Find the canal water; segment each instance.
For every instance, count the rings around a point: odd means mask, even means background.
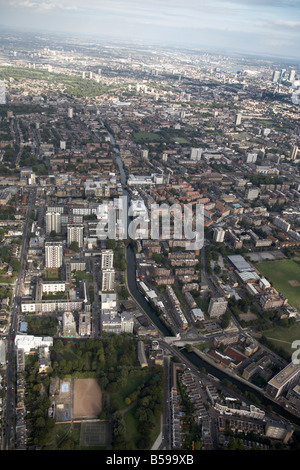
[[[296,426],[300,426],[300,418],[299,418],[292,414],[287,410],[269,399],[263,394],[242,382],[236,379],[210,364],[193,352],[189,352],[183,348],[180,352],[195,366],[199,369],[205,368],[206,372],[214,376],[220,380],[226,379],[236,386],[242,393],[249,392],[254,395],[259,399],[261,404],[266,407],[271,406],[274,412],[285,418],[290,422],[295,424]]]
[[[136,276],[136,259],[134,249],[130,243],[127,248],[127,282],[130,292],[134,298],[143,310],[160,331],[162,332],[164,336],[170,336],[171,333],[164,323],[160,319],[157,311],[147,302],[145,298],[138,289],[137,285]],[[126,185],[126,175],[124,170],[122,160],[118,154],[116,158],[120,171],[121,177],[121,181],[122,185]],[[128,193],[126,189],[123,189],[123,196],[125,196],[129,199]]]
[[[209,373],[221,380],[227,379],[239,388],[243,393],[247,391],[256,396],[264,406],[271,406],[275,413],[277,413],[291,422],[300,427],[300,418],[298,418],[257,391],[236,379],[233,378],[224,372],[214,367],[209,363],[205,361],[193,352],[188,352],[185,350],[181,350],[181,353],[193,364],[199,369],[204,368]],[[130,243],[127,248],[127,282],[131,294],[147,315],[164,336],[172,336],[172,334],[165,324],[160,320],[157,312],[145,299],[145,298],[138,289],[136,278],[136,259],[134,249]],[[116,158],[120,171],[122,185],[126,185],[126,175],[123,166],[123,162],[118,154]],[[128,197],[128,193],[126,189],[123,190],[123,195]]]
[[[165,336],[170,336],[172,335],[166,326],[160,319],[156,310],[146,301],[144,296],[140,292],[137,287],[136,276],[136,265],[135,254],[133,249],[130,243],[127,248],[127,281],[129,289],[132,295],[147,315],[156,326],[163,334]]]

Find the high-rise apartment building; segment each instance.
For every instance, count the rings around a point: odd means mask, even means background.
[[[279,81],[280,77],[280,71],[277,71],[277,70],[273,72],[272,80],[275,84],[276,83]]]
[[[247,153],[246,159],[246,163],[255,163],[257,159],[257,153]]]
[[[214,229],[213,236],[214,241],[219,242],[223,242],[224,240],[225,234],[225,230],[220,227],[217,227]]]
[[[282,230],[286,232],[288,232],[290,230],[291,226],[291,224],[285,220],[277,216],[277,217],[274,218],[273,221],[272,221],[275,226],[280,228]]]
[[[79,321],[78,332],[79,336],[90,336],[91,332],[91,313],[87,311],[88,312],[80,312],[79,315]]]
[[[48,213],[53,212],[51,213],[56,212],[62,214],[64,213],[64,206],[62,205],[58,205],[54,206],[47,206],[47,210],[46,212]]]
[[[286,69],[281,69],[280,74],[280,80],[282,80],[286,78]]]
[[[294,82],[295,78],[295,70],[291,70],[289,74],[289,80],[290,82]]]
[[[298,147],[294,145],[291,150],[290,155],[291,160],[295,160],[297,157],[298,151]]]
[[[199,161],[201,159],[202,153],[202,149],[198,148],[191,148],[190,155],[190,159],[195,161]]]
[[[218,318],[223,315],[226,311],[228,303],[228,302],[224,297],[220,297],[218,298],[211,298],[208,309],[208,314],[210,318]]]
[[[50,234],[53,231],[57,233],[60,233],[61,229],[61,214],[58,212],[47,211],[46,214],[46,234]]]
[[[149,152],[149,150],[147,149],[142,149],[141,152],[141,157],[146,160],[148,160]]]
[[[77,335],[76,322],[72,313],[70,312],[64,312],[63,315],[63,337],[77,337]]]
[[[245,199],[248,200],[252,200],[256,199],[259,195],[260,192],[259,188],[248,186],[247,186],[245,190]]]
[[[240,113],[236,115],[235,124],[237,126],[241,124],[242,120],[242,116]]]
[[[45,245],[45,264],[46,268],[59,268],[62,266],[63,252],[63,244],[60,242],[46,242]]]
[[[68,246],[70,246],[72,242],[77,242],[79,248],[82,248],[83,244],[83,225],[68,224],[67,229],[67,242]]]
[[[113,250],[103,250],[101,254],[101,269],[112,269],[113,267],[113,263],[114,255]]]
[[[300,374],[300,365],[291,362],[268,382],[266,390],[269,395],[276,399],[280,395],[285,391],[292,388],[298,382]]]
[[[115,274],[115,270],[113,269],[103,269],[102,272],[102,291],[105,292],[112,291],[114,290]]]

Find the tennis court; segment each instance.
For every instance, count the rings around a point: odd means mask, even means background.
[[[109,423],[106,421],[89,422],[87,421],[81,423],[80,440],[80,447],[103,447],[108,448],[110,444],[110,432]]]

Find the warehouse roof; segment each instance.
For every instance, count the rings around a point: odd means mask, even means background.
[[[227,257],[229,261],[235,268],[237,270],[240,272],[249,271],[254,271],[254,268],[247,262],[243,256],[239,255],[233,255]]]

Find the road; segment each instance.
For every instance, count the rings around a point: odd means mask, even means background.
[[[6,372],[6,384],[7,388],[6,401],[6,405],[4,409],[4,434],[2,444],[2,450],[11,450],[11,438],[15,435],[11,431],[14,427],[14,415],[15,393],[14,384],[16,376],[16,363],[15,356],[14,341],[18,323],[18,315],[21,303],[22,289],[22,283],[24,278],[26,266],[28,243],[28,236],[30,232],[30,227],[31,223],[30,219],[30,215],[35,206],[36,194],[36,188],[32,188],[29,195],[26,215],[24,223],[20,259],[20,269],[15,283],[10,316],[9,332],[7,339],[7,354],[8,360]]]
[[[23,150],[21,145],[22,141],[22,138],[19,125],[19,122],[17,118],[14,118],[13,124],[13,128],[15,136],[15,139],[14,139],[17,149],[15,156],[15,162],[16,168],[19,168],[21,156]]]
[[[163,339],[158,341],[160,346],[164,351],[165,356],[164,361],[165,380],[164,391],[165,406],[163,418],[162,433],[162,439],[160,447],[160,450],[172,450],[172,412],[170,402],[173,374],[171,369],[173,364],[171,360],[171,356],[176,356],[180,359],[180,363],[182,364],[194,374],[195,378],[199,381],[203,379],[207,380],[207,375],[202,373],[199,369],[190,362],[187,359],[178,349],[167,343]],[[214,409],[210,408],[209,417],[210,415],[211,434],[212,444],[214,449],[218,449],[218,438],[216,428],[217,417],[218,415]],[[201,396],[204,404],[211,405],[203,390],[200,390]],[[211,379],[210,380],[218,389],[219,384]]]
[[[102,326],[101,319],[101,307],[99,299],[99,279],[98,277],[100,269],[100,257],[95,257],[90,261],[90,265],[92,265],[93,280],[94,286],[94,301],[92,305],[92,309],[93,331],[93,335],[95,339],[101,338],[102,331],[101,324]]]
[[[168,450],[172,448],[172,439],[171,428],[172,430],[171,423],[172,417],[171,408],[169,404],[170,403],[170,399],[172,384],[171,385],[172,372],[171,368],[172,364],[170,360],[171,355],[164,355],[164,371],[165,375],[164,394],[164,401],[165,405],[164,409],[162,425],[162,435],[163,439],[160,448],[162,449],[164,448]]]

